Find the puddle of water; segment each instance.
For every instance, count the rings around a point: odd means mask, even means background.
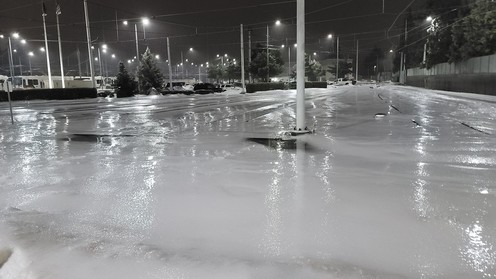
[[[279,150],[296,150],[299,148],[301,148],[306,151],[314,151],[314,148],[309,144],[305,142],[304,144],[298,146],[297,139],[292,138],[292,139],[270,138],[247,138],[247,140],[253,142],[257,143]]]
[[[99,143],[110,143],[112,138],[119,138],[134,137],[134,135],[106,135],[86,134],[74,134],[66,138],[62,138],[61,141],[78,142]]]

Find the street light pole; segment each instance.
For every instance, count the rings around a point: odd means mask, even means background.
[[[298,131],[302,131],[306,129],[305,122],[306,122],[305,115],[305,0],[297,0],[297,64],[297,86],[296,109],[296,128]]]
[[[137,62],[138,61],[140,61],[139,53],[139,49],[138,36],[137,24],[135,22],[135,36],[136,52],[137,57],[136,55]]]
[[[289,44],[288,45],[288,40],[286,37],[286,45],[288,48],[288,82],[290,81],[291,71],[291,48]]]
[[[251,37],[251,28],[248,32],[248,41],[249,39],[248,46],[249,47],[248,54],[248,59],[249,65],[251,65],[252,59],[252,54]],[[253,81],[251,71],[249,71],[249,82],[252,83],[253,83]]]
[[[14,79],[14,68],[13,64],[12,45],[10,35],[8,39],[9,45],[9,64],[10,70],[11,82],[10,87],[8,81],[7,82],[7,90],[9,105],[10,112],[11,118],[11,123],[14,124],[13,112],[12,107],[11,100],[11,96],[10,92],[13,91]]]
[[[167,37],[167,46],[168,60],[169,78],[170,89],[171,91],[173,90],[172,79],[172,61],[170,51],[170,44],[169,37]],[[176,75],[177,77],[177,74]]]
[[[99,70],[101,80],[100,87],[105,83],[102,81],[104,81],[102,69],[102,65],[101,54],[100,47],[98,47],[98,54]]]
[[[182,72],[182,76],[183,80],[185,78],[184,73],[184,62],[183,51],[181,51],[181,64]]]
[[[357,40],[356,58],[356,75],[355,80],[358,81],[359,65],[359,40]]]
[[[85,20],[86,26],[87,40],[88,54],[89,60],[88,58],[89,64],[90,72],[92,83],[92,87],[96,89],[96,84],[95,80],[93,64],[93,58],[91,46],[91,35],[90,28],[88,11],[87,0],[84,0]],[[47,57],[48,55],[48,49],[46,49],[47,53]]]
[[[270,80],[270,75],[269,58],[269,27],[267,24],[267,43],[266,41],[267,45],[266,47],[267,61],[267,82],[271,81]]]
[[[34,75],[32,74],[32,70],[31,57],[35,55],[34,54],[33,52],[29,52],[28,55],[28,60],[30,72],[30,76]]]
[[[245,56],[244,45],[244,33],[243,24],[241,24],[240,29],[241,48],[241,73],[242,89],[242,93],[244,93],[246,92],[245,79],[245,61],[244,54]]]
[[[62,82],[61,81],[62,87],[63,88],[65,88],[64,69],[63,62],[62,46],[61,39],[60,27],[59,20],[59,15],[61,14],[60,5],[57,1],[56,20],[58,37],[59,55],[59,56],[61,72],[61,76]]]
[[[43,21],[44,35],[45,45],[47,64],[48,75],[49,81],[49,88],[52,89],[53,87],[53,82],[51,74],[50,60],[49,53],[48,43],[46,27],[46,19],[45,19],[47,15],[45,7],[43,2],[43,11],[42,15]],[[85,0],[85,6],[87,0]]]
[[[336,79],[339,79],[339,36],[337,36],[337,51],[336,56],[337,54],[336,67]]]

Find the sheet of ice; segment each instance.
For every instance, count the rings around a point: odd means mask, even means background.
[[[229,93],[201,96],[166,96],[50,102],[14,102],[16,124],[11,127],[7,104],[0,104],[0,210],[0,251],[12,252],[0,270],[0,278],[363,278],[492,278],[496,276],[496,146],[495,97],[479,100],[409,87],[363,85],[307,90],[307,124],[317,133],[297,139],[297,149],[274,148],[246,139],[276,137],[277,133],[294,125],[295,91],[279,91],[242,95]],[[385,118],[375,118],[375,113],[386,113]]]

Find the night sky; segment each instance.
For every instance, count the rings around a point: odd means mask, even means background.
[[[285,44],[286,40],[292,45],[296,40],[296,1],[273,0],[263,1],[259,0],[243,1],[212,0],[202,1],[185,0],[181,1],[133,0],[88,0],[92,37],[95,45],[106,43],[109,47],[111,53],[115,53],[119,60],[126,61],[135,56],[134,23],[124,26],[122,20],[138,20],[145,15],[152,20],[147,27],[145,41],[142,24],[138,22],[140,53],[148,45],[154,53],[166,57],[166,37],[170,37],[173,63],[179,63],[181,50],[185,57],[197,64],[215,60],[216,54],[228,53],[233,58],[240,58],[239,41],[239,26],[242,22],[247,29],[252,29],[252,43],[265,43],[266,25],[270,26],[271,45],[278,46]],[[398,41],[397,35],[401,32],[403,17],[391,28],[390,39],[386,38],[386,31],[392,24],[397,16],[412,0],[385,0],[385,13],[382,13],[383,0],[306,0],[307,52],[317,52],[324,57],[336,42],[326,39],[329,33],[340,36],[342,56],[354,56],[354,41],[360,39],[360,54],[365,55],[376,45],[387,51]],[[38,51],[43,45],[43,35],[41,11],[41,0],[2,0],[0,11],[0,33],[6,35],[16,31],[29,42],[25,46],[17,45],[26,55],[30,51]],[[83,0],[61,0],[62,15],[60,17],[65,62],[70,69],[76,67],[76,49],[80,49],[83,56],[87,58]],[[49,46],[54,65],[58,63],[57,52],[55,18],[55,1],[45,1],[48,14],[47,18],[49,40],[53,40]],[[1,64],[6,64],[6,40],[0,42]],[[33,59],[33,64],[43,63],[37,55]],[[277,26],[273,23],[278,19],[282,21],[282,25]],[[413,6],[421,4],[423,0],[417,0]],[[194,47],[194,52],[188,52],[190,47]],[[118,33],[116,23],[116,15],[118,20]]]

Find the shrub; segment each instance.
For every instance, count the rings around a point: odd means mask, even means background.
[[[94,88],[66,88],[64,89],[58,88],[56,89],[35,89],[15,90],[11,94],[11,100],[15,101],[20,100],[70,100],[74,99],[95,98],[97,97],[97,90]],[[0,91],[0,101],[8,101],[8,97],[7,92]]]
[[[279,90],[282,90],[287,89],[285,83],[254,83],[252,84],[248,84],[246,85],[246,89],[247,93],[253,93],[259,91]]]
[[[305,82],[305,88],[327,88],[327,82]],[[296,83],[292,83],[289,85],[289,89],[296,89]]]

